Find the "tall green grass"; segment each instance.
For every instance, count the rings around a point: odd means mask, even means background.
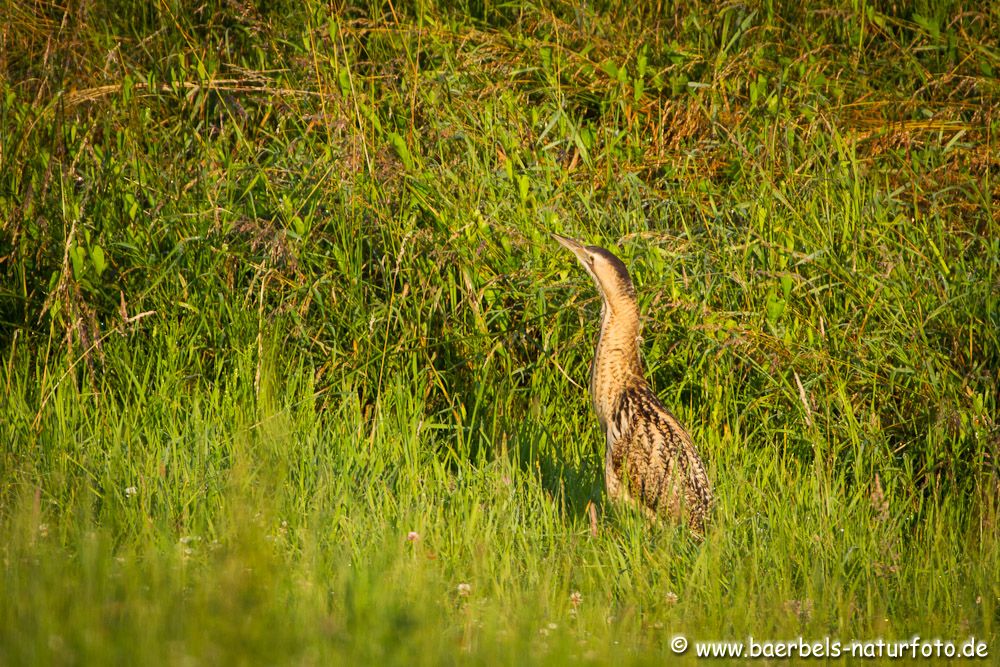
[[[4,4],[0,80],[0,439],[0,662],[5,664],[170,663],[662,663],[677,633],[692,639],[984,639],[996,654],[1000,604],[998,376],[1000,372],[1000,221],[997,210],[1000,14],[955,3],[804,5],[553,3],[287,4],[266,12],[241,2]],[[611,247],[630,265],[645,318],[643,350],[653,386],[692,433],[707,461],[719,504],[704,542],[604,501],[603,444],[585,390],[599,302],[588,280],[548,236],[553,230]]]

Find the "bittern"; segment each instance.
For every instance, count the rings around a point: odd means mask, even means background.
[[[640,319],[633,282],[624,263],[607,249],[582,243],[559,235],[553,235],[561,244],[572,251],[596,284],[602,299],[600,328],[590,374],[590,390],[596,414],[606,437],[605,482],[608,495],[612,500],[635,503],[651,518],[667,517],[686,522],[693,532],[701,535],[712,503],[712,492],[703,462],[688,433],[652,391],[645,377],[639,349]]]

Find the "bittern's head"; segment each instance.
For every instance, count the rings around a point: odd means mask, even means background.
[[[576,257],[593,279],[598,288],[605,303],[613,307],[622,302],[634,303],[635,297],[635,292],[632,281],[627,269],[622,261],[608,250],[598,246],[586,246],[577,241],[557,234],[553,234],[554,238],[562,245],[574,253]]]

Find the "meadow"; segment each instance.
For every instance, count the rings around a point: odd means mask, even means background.
[[[3,0],[0,13],[0,665],[156,664],[659,664],[676,658],[678,636],[690,643],[681,660],[694,664],[698,640],[976,640],[1000,656],[1000,212],[1000,7],[962,2],[489,2],[320,2]],[[603,441],[585,389],[600,307],[594,287],[552,231],[609,247],[630,266],[644,318],[642,350],[652,386],[693,435],[708,465],[718,502],[704,540],[606,501],[603,486]]]

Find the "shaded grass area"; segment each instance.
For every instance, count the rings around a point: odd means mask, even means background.
[[[0,519],[4,531],[0,655],[3,663],[128,662],[532,661],[662,662],[677,632],[692,639],[981,637],[996,645],[999,594],[997,539],[1000,286],[997,9],[972,11],[958,3],[855,8],[688,3],[667,9],[599,4],[370,6],[297,3],[263,13],[247,4],[120,3],[4,6],[0,160],[0,379],[7,397],[0,410]],[[602,443],[584,390],[598,304],[587,279],[547,236],[553,230],[613,247],[632,269],[645,318],[644,353],[653,384],[705,453],[719,500],[712,528],[702,544],[672,526],[657,527],[602,500]]]

